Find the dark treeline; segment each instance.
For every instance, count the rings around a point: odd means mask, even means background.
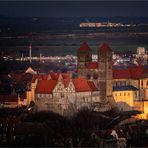
[[[72,116],[62,116],[53,112],[48,111],[34,112],[34,110],[29,111],[25,108],[20,110],[17,109],[12,111],[7,109],[5,110],[0,110],[0,121],[2,125],[0,128],[1,133],[0,134],[1,137],[0,142],[0,146],[15,147],[39,147],[43,146],[50,147],[117,147],[117,139],[111,135],[112,130],[115,129],[121,137],[126,138],[126,142],[128,147],[139,147],[147,145],[147,135],[145,131],[147,130],[147,126],[142,126],[141,122],[134,123],[134,129],[131,128],[130,125],[119,126],[119,123],[125,119],[129,118],[133,115],[138,113],[134,112],[130,112],[120,113],[113,110],[105,112],[95,112],[86,108],[83,108],[76,113]],[[147,122],[144,123],[147,124]]]
[[[11,143],[11,146],[39,146],[60,147],[101,147],[116,146],[112,144],[117,140],[109,134],[110,129],[114,129],[124,118],[125,120],[125,114],[124,117],[115,111],[110,111],[102,113],[95,112],[87,109],[88,108],[83,108],[78,112],[74,115],[70,117],[64,117],[52,112],[44,112],[32,113],[21,115],[21,122],[19,122],[16,126],[15,134],[16,136],[15,142]],[[127,144],[129,144],[133,146],[141,146],[145,142],[142,138],[146,137],[146,135],[142,133],[142,131],[141,130],[139,134],[143,134],[140,139],[136,141],[138,137],[134,137],[133,139],[127,139]],[[124,130],[122,134],[126,137],[128,135],[126,135],[128,128],[124,128]],[[93,133],[98,133],[96,132],[101,133],[96,137],[93,136]],[[111,140],[112,142],[107,143],[109,142],[106,141]],[[117,119],[116,118],[117,116],[121,116]]]
[[[72,117],[68,117],[68,118],[64,117],[52,112],[45,112],[31,113],[26,116],[22,117],[22,122],[16,126],[16,140],[14,144],[16,146],[59,146],[57,147],[66,146],[75,146],[73,147],[82,146],[94,146],[100,143],[94,143],[91,137],[91,134],[93,131],[106,129],[110,127],[110,128],[115,125],[107,127],[108,123],[110,123],[114,115],[115,117],[117,113],[113,112],[113,111],[109,113],[112,118],[105,118],[99,114],[96,113],[84,108],[77,113]]]

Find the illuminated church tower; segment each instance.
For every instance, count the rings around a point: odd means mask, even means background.
[[[99,49],[98,52],[98,63],[99,67],[98,72],[98,87],[100,91],[100,101],[103,103],[107,102],[110,100],[108,99],[112,97],[112,49],[105,43],[103,43]]]
[[[82,44],[81,45],[77,52],[78,62],[77,70],[78,70],[79,75],[84,76],[85,76],[85,71],[86,65],[88,62],[92,62],[92,51],[90,47],[88,46],[86,42],[85,42]]]

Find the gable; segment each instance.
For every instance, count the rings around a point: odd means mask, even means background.
[[[58,81],[53,91],[54,92],[60,92],[65,91],[65,88],[63,83],[61,82],[63,81],[59,81],[59,83]]]
[[[67,89],[69,91],[75,91],[75,87],[72,81],[70,81],[68,86]]]

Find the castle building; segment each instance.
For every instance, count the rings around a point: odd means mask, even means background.
[[[31,89],[27,92],[28,98],[28,103],[33,100],[36,104],[38,111],[43,110],[48,110],[56,112],[60,114],[65,115],[71,114],[77,111],[83,107],[87,107],[97,111],[107,111],[114,107],[118,108],[119,111],[140,110],[142,113],[140,118],[147,118],[148,112],[148,72],[143,66],[129,67],[125,69],[114,69],[112,66],[112,49],[105,43],[102,44],[98,50],[98,61],[92,61],[92,52],[91,48],[86,44],[88,43],[83,43],[80,47],[77,52],[78,59],[78,63],[77,67],[78,77],[74,78],[69,74],[58,73],[38,74],[34,74],[31,84]]]
[[[31,87],[30,93],[29,93],[31,100],[35,102],[37,106],[37,110],[49,110],[63,114],[67,114],[68,111],[72,112],[76,112],[78,110],[83,107],[87,107],[99,111],[106,111],[111,109],[109,102],[109,98],[112,97],[112,51],[110,47],[105,43],[99,48],[98,53],[98,61],[96,62],[92,61],[92,51],[87,43],[83,43],[78,50],[77,54],[78,58],[78,78],[73,78],[69,76],[71,75],[65,74],[61,74],[51,73],[44,75],[40,75],[38,74],[33,76]]]
[[[99,102],[99,92],[93,82],[88,80],[83,77],[75,78],[71,78],[69,74],[50,73],[46,75],[38,75],[38,77],[34,77],[32,83],[34,86],[36,82],[35,91],[35,100],[37,107],[38,105],[37,111],[44,110],[48,110],[56,112],[64,115],[69,113],[67,112],[69,111],[74,113],[82,107],[86,107],[91,108],[94,102]]]

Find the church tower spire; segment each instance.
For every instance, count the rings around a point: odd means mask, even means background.
[[[78,60],[78,64],[77,69],[79,74],[84,76],[85,75],[85,71],[86,65],[88,62],[92,62],[92,50],[91,49],[85,41],[84,44],[83,42],[78,50],[77,54]]]
[[[108,45],[107,43],[103,43],[100,47],[98,51],[98,63],[99,65],[98,76],[99,74],[98,79],[98,87],[100,91],[100,100],[103,102],[109,101],[108,100],[112,95],[112,50]]]

